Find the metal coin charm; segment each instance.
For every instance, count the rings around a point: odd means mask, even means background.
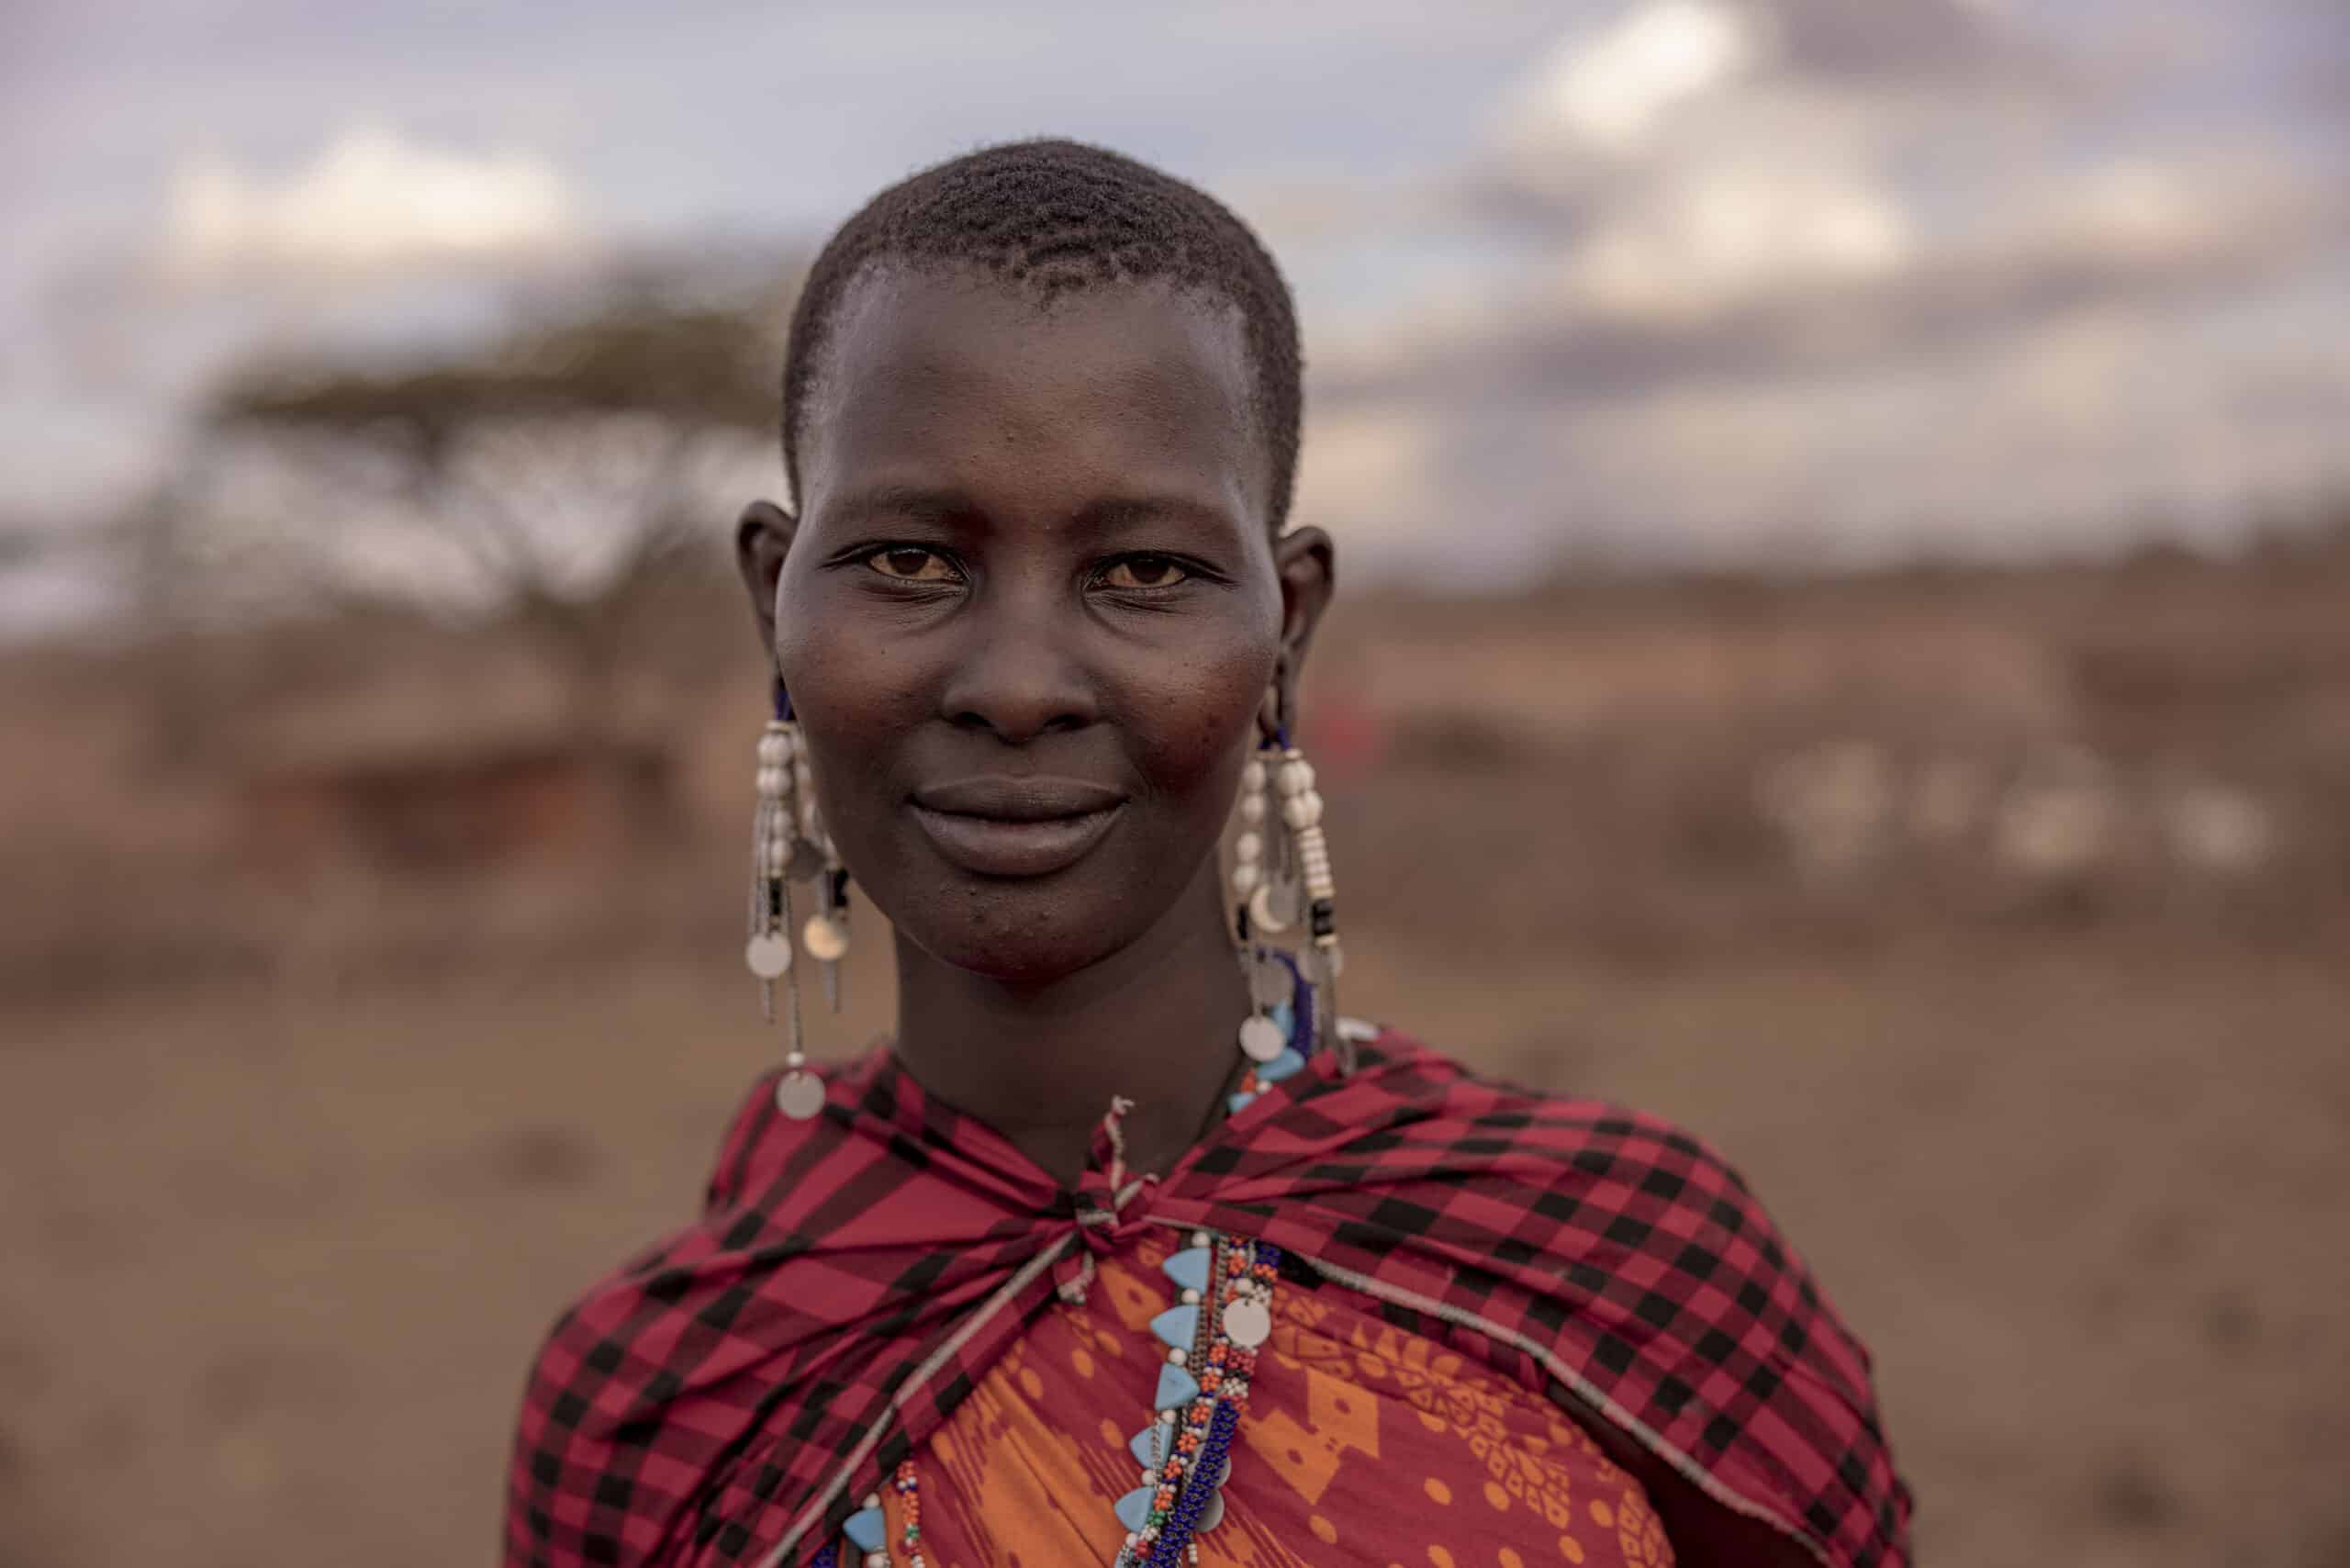
[[[827,915],[820,915],[810,918],[803,931],[803,941],[811,957],[822,962],[835,962],[845,957],[849,947],[849,934],[845,923]]]
[[[1245,1349],[1253,1350],[1262,1345],[1270,1336],[1271,1323],[1268,1308],[1260,1301],[1243,1299],[1232,1303],[1225,1307],[1222,1319],[1225,1331],[1233,1342]]]
[[[797,1069],[786,1073],[778,1082],[775,1093],[778,1108],[786,1116],[795,1120],[808,1120],[818,1114],[825,1101],[823,1083],[814,1073],[802,1069]]]
[[[1241,1050],[1251,1060],[1260,1064],[1270,1063],[1279,1057],[1287,1043],[1284,1032],[1270,1019],[1261,1014],[1254,1014],[1240,1025],[1238,1039]]]
[[[1250,982],[1252,999],[1258,1006],[1270,1008],[1292,1000],[1296,981],[1286,965],[1278,959],[1268,958],[1251,965]]]
[[[824,869],[824,860],[821,848],[805,839],[795,839],[783,873],[787,880],[800,881],[812,879]]]
[[[750,971],[759,979],[770,980],[780,978],[789,970],[792,960],[792,947],[789,935],[780,932],[754,934],[746,944],[745,959]]]
[[[1253,928],[1269,933],[1283,932],[1295,924],[1299,916],[1299,902],[1296,889],[1287,882],[1269,880],[1259,884],[1250,897],[1250,916]]]
[[[1199,1513],[1193,1526],[1195,1532],[1203,1532],[1213,1529],[1222,1523],[1226,1506],[1221,1490],[1217,1490],[1210,1495]]]

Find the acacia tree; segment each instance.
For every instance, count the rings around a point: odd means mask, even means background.
[[[770,453],[785,301],[768,297],[720,305],[670,303],[641,288],[618,292],[585,313],[516,330],[477,351],[384,371],[278,359],[248,367],[217,390],[204,421],[214,469],[234,496],[211,507],[240,538],[252,572],[316,599],[407,603],[508,616],[534,638],[562,684],[576,722],[592,727],[607,711],[617,669],[648,592],[724,532],[715,518]]]

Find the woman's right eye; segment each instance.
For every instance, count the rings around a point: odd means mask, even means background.
[[[959,575],[945,557],[934,551],[916,546],[894,546],[879,550],[866,557],[867,566],[880,575],[898,581],[926,583],[944,583],[958,580]]]

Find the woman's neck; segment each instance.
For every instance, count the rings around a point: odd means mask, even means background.
[[[1249,1010],[1248,991],[1225,933],[1217,869],[1212,858],[1193,885],[1143,938],[1086,969],[1043,987],[1015,988],[940,962],[900,937],[896,943],[900,1019],[895,1053],[927,1093],[986,1122],[1067,1187],[1074,1187],[1085,1166],[1090,1142],[1114,1095],[1135,1102],[1124,1124],[1127,1168],[1136,1173],[1164,1172],[1214,1123],[1239,1065],[1236,1030]]]

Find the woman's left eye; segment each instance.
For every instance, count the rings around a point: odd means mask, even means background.
[[[1100,581],[1107,588],[1130,590],[1170,588],[1189,578],[1192,574],[1179,562],[1164,556],[1130,556],[1113,563],[1102,575]]]

